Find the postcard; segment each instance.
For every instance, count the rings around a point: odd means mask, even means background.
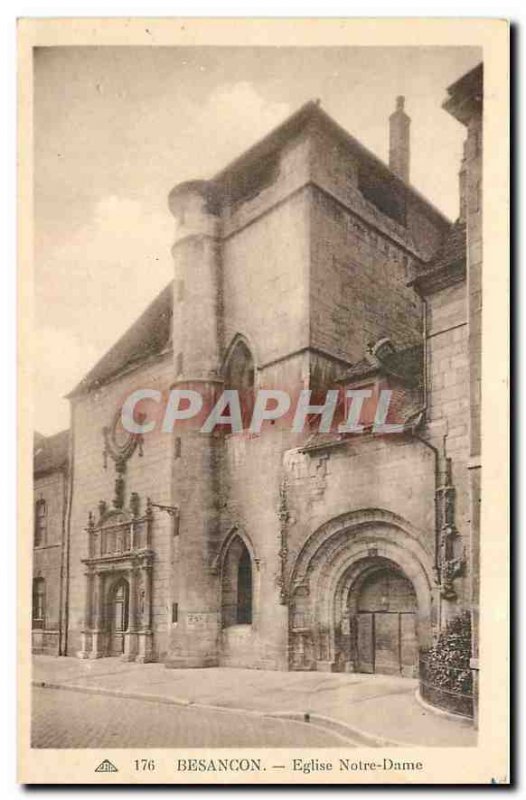
[[[30,784],[509,784],[509,706],[508,338],[509,252],[509,25],[496,19],[26,19],[19,20],[19,395],[20,399],[19,668],[19,782]]]

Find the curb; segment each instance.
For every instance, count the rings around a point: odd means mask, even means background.
[[[93,694],[145,701],[187,707],[193,705],[192,701],[186,699],[173,697],[136,692],[129,692],[122,690],[92,686],[88,686],[81,684],[69,684],[38,680],[33,680],[32,685],[38,688],[58,689],[62,690],[73,691],[88,694]]]
[[[284,711],[282,712],[273,712],[264,714],[268,717],[288,719],[302,722],[306,724],[313,724],[319,727],[330,730],[350,740],[355,744],[366,747],[407,747],[412,745],[406,742],[386,739],[366,732],[361,729],[352,726],[344,722],[322,715],[310,712],[305,713],[294,711]]]
[[[427,702],[420,694],[420,690],[418,687],[415,691],[415,698],[418,704],[427,711],[435,715],[457,723],[464,727],[474,729],[473,721],[468,717],[436,707]]]
[[[31,682],[33,686],[38,688],[57,689],[69,691],[138,700],[182,707],[191,707],[217,711],[248,714],[261,717],[280,719],[286,719],[304,724],[310,724],[337,734],[352,744],[365,747],[409,747],[409,743],[385,739],[371,734],[330,717],[310,712],[288,711],[267,712],[239,707],[220,706],[209,704],[198,703],[187,699],[107,688],[49,681],[35,679]]]

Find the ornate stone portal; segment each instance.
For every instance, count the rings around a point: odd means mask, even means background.
[[[85,576],[85,608],[81,650],[78,654],[78,658],[98,658],[106,656],[119,656],[126,661],[148,662],[154,660],[152,621],[152,584],[153,552],[151,545],[153,510],[149,500],[143,517],[139,513],[140,502],[137,495],[133,495],[130,502],[131,510],[113,509],[107,512],[105,503],[99,503],[99,517],[96,522],[90,513],[87,529],[89,540],[89,557],[82,560],[86,567]]]
[[[289,580],[289,667],[293,670],[344,671],[374,671],[411,676],[416,674],[416,649],[430,646],[433,596],[438,590],[433,587],[431,558],[421,544],[418,534],[400,517],[381,509],[362,509],[330,520],[313,533],[297,555]],[[365,579],[383,575],[390,586],[383,592],[378,588],[372,606],[359,603]],[[399,651],[397,661],[392,657],[394,650]]]

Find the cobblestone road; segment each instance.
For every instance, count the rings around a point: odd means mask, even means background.
[[[32,746],[37,748],[134,747],[337,747],[352,746],[336,735],[304,724],[287,720],[265,718],[240,712],[226,712],[196,708],[188,708],[140,700],[88,694],[74,691],[34,687],[33,695]]]

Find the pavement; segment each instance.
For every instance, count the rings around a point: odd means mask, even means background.
[[[350,747],[349,742],[336,733],[297,721],[265,717],[249,712],[230,711],[155,703],[138,699],[127,699],[97,694],[34,687],[32,701],[31,746],[35,748],[191,748],[264,747],[303,748]]]
[[[162,663],[140,664],[122,662],[116,658],[89,660],[41,655],[33,657],[33,684],[37,686],[146,701],[195,709],[244,711],[263,716],[306,722],[346,738],[349,743],[362,746],[416,745],[421,746],[475,746],[476,732],[469,720],[443,715],[423,706],[416,698],[417,680],[392,676],[361,674],[339,674],[319,672],[284,672],[235,668],[167,669]]]

